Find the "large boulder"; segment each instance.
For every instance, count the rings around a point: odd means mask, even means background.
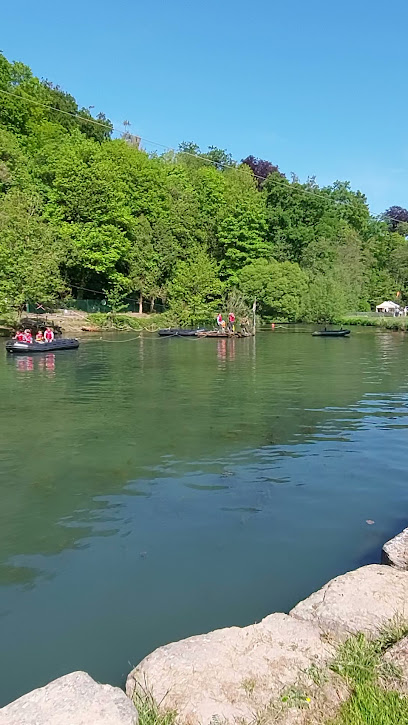
[[[0,710],[0,725],[136,725],[138,720],[136,708],[120,688],[98,684],[86,673],[81,671],[71,673],[25,695]]]
[[[196,636],[161,647],[145,658],[128,676],[126,690],[129,698],[152,697],[162,708],[177,711],[177,722],[206,725],[212,721],[236,722],[240,719],[252,720],[262,712],[273,712],[274,722],[297,723],[303,723],[307,714],[309,719],[314,703],[314,688],[320,670],[333,654],[333,649],[321,636],[319,629],[310,623],[297,620],[284,614],[277,613],[269,616],[257,624],[243,628],[231,627]],[[323,697],[337,708],[340,696],[334,686],[325,679],[327,686]]]
[[[313,622],[324,631],[340,635],[345,635],[360,632],[377,635],[385,624],[396,616],[408,617],[408,573],[390,567],[378,565],[369,565],[335,578],[295,607],[289,614],[296,619]]]
[[[383,564],[389,565],[401,570],[406,571],[408,570],[408,527],[392,539],[386,542],[383,547],[381,560]]]

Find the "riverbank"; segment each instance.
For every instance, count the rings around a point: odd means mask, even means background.
[[[64,312],[60,311],[46,315],[31,316],[27,322],[34,320],[45,324],[49,322],[62,330],[64,334],[77,335],[83,332],[99,332],[132,330],[154,332],[161,328],[180,326],[176,317],[167,312],[150,314],[142,313],[86,313],[79,310],[71,310]],[[408,331],[408,317],[379,317],[372,315],[344,315],[336,319],[332,324],[346,326],[369,326],[394,331]],[[17,323],[10,318],[0,319],[0,336],[8,337],[12,334]],[[215,327],[215,320],[210,319],[201,325],[210,328]],[[323,323],[308,323],[320,328]],[[265,324],[263,329],[270,329],[270,323]],[[276,323],[277,327],[290,323]],[[264,324],[261,320],[260,328]],[[24,317],[21,322],[24,326]]]
[[[363,725],[367,723],[398,725],[408,722],[408,528],[383,546],[382,563],[365,566],[337,577],[296,606],[287,614],[271,614],[258,623],[244,628],[232,627],[193,637],[160,647],[142,661],[128,676],[126,686],[127,699],[121,689],[95,683],[87,673],[72,673],[24,696],[0,710],[0,725],[55,725],[62,722],[80,722],[84,725],[140,725],[171,725],[175,722],[185,725],[216,723],[250,723],[292,725]]]
[[[61,329],[65,335],[78,335],[86,331],[95,332],[137,330],[157,331],[161,327],[175,325],[176,321],[164,313],[151,315],[135,313],[124,313],[116,316],[110,313],[99,313],[89,314],[76,310],[70,310],[66,313],[62,311],[48,314],[21,318],[20,326],[36,324],[50,324],[54,327]],[[11,318],[0,319],[0,336],[9,337],[13,334],[18,321]]]
[[[338,318],[338,323],[344,326],[370,326],[393,331],[407,331],[408,327],[408,317],[390,317],[363,315],[345,315]]]

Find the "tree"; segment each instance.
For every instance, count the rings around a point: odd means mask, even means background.
[[[195,155],[200,155],[201,151],[200,152],[200,148],[196,143],[183,141],[179,145],[178,149],[180,153],[182,153],[197,156]]]
[[[307,291],[307,277],[298,264],[273,260],[258,259],[257,261],[243,268],[240,274],[239,287],[244,294],[248,303],[252,303],[256,298],[259,313],[264,317],[273,317],[294,321],[302,318],[302,313],[304,302],[304,297]]]
[[[197,249],[195,254],[187,261],[182,261],[177,264],[173,277],[168,287],[168,297],[171,310],[176,313],[181,322],[189,324],[194,324],[208,319],[219,304],[223,286],[219,278],[217,265],[203,249]]]
[[[31,161],[24,152],[16,137],[11,133],[0,128],[0,192],[5,193],[13,188],[28,189],[33,189],[34,185],[30,177],[29,170],[31,165]]]
[[[205,158],[209,159],[213,164],[217,170],[221,171],[225,169],[226,167],[235,166],[235,163],[230,153],[228,153],[225,149],[221,149],[215,146],[208,146],[208,152],[202,155]]]
[[[153,243],[153,231],[150,223],[145,217],[141,216],[135,225],[133,232],[134,239],[130,253],[129,264],[129,278],[131,289],[139,292],[139,313],[143,313],[143,298],[147,296],[150,300],[150,309],[153,310],[155,298],[161,293],[160,284],[160,257]]]
[[[105,224],[98,225],[91,222],[79,223],[62,224],[60,228],[65,249],[69,250],[64,266],[74,288],[79,292],[78,297],[82,297],[82,290],[86,288],[90,291],[101,291],[119,287],[125,290],[128,285],[127,274],[130,252],[130,243],[123,231],[113,225]]]
[[[394,289],[394,297],[395,293],[395,287],[399,287],[397,291],[402,291],[404,299],[408,300],[408,242],[405,243],[395,248],[391,255],[389,262],[389,269],[391,274],[396,282]]]
[[[279,167],[271,162],[263,159],[257,158],[252,155],[248,155],[245,159],[242,159],[242,163],[247,165],[252,171],[256,179],[257,185],[260,190],[263,187],[268,176],[273,173],[277,173],[284,178],[284,174],[279,171]]]
[[[33,195],[23,193],[17,190],[12,190],[0,199],[0,306],[3,310],[12,308],[21,310],[27,301],[48,302],[53,300],[66,289],[59,271],[59,265],[62,260],[62,253],[55,230],[40,217],[41,203],[39,198]]]
[[[406,225],[408,222],[408,210],[402,207],[398,206],[392,206],[383,213],[383,219],[387,222],[391,231],[396,231],[406,236],[406,231],[407,227],[401,225]]]

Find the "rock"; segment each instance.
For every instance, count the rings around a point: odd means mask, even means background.
[[[399,534],[384,544],[382,551],[381,563],[406,571],[408,570],[408,527]]]
[[[294,607],[290,614],[294,618],[305,621],[312,621],[324,631],[331,632],[340,635],[361,632],[377,635],[384,625],[396,616],[408,617],[408,573],[389,567],[378,565],[369,565],[335,578],[315,593]]]
[[[320,630],[311,623],[299,621],[284,614],[277,613],[267,617],[258,624],[242,628],[234,627],[218,630],[161,647],[144,659],[128,676],[126,690],[129,697],[145,697],[147,692],[162,708],[177,711],[177,722],[206,725],[212,721],[236,722],[241,718],[251,721],[264,710],[273,711],[274,722],[281,722],[280,717],[284,717],[284,723],[302,723],[306,715],[310,718],[314,702],[314,683],[312,675],[318,673],[333,653],[332,647],[321,638]],[[340,696],[332,685],[328,698],[337,708]]]
[[[138,720],[136,708],[123,691],[116,687],[96,683],[87,673],[78,671],[71,673],[25,695],[0,710],[0,725],[136,725]]]
[[[391,679],[391,686],[396,688],[406,693],[408,692],[408,636],[406,636],[395,645],[388,650],[384,656],[384,662],[391,663],[398,668],[399,674],[393,679]]]

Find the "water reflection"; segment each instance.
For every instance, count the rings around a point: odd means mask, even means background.
[[[37,356],[21,355],[9,356],[14,364],[17,370],[22,373],[28,372],[32,372],[36,369],[40,371],[45,371],[54,375],[55,371],[56,358],[54,353],[47,353],[45,354],[38,354]]]
[[[228,361],[232,361],[235,359],[236,347],[235,349],[236,341],[234,338],[229,339],[223,338],[217,341],[217,358],[220,363],[224,363]]]

